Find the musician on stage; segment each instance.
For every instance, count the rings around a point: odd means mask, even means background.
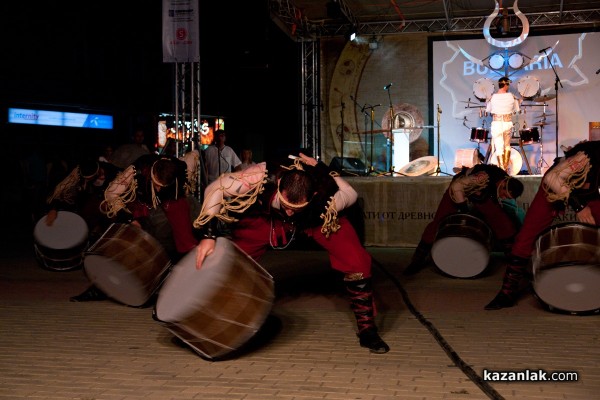
[[[479,217],[489,226],[496,240],[500,242],[507,254],[519,227],[519,218],[514,207],[503,203],[508,200],[514,200],[522,194],[524,188],[522,183],[518,180],[509,176],[504,170],[493,164],[478,164],[470,168],[465,167],[457,174],[453,178],[448,188],[444,193],[436,211],[434,218],[426,227],[409,265],[404,270],[403,275],[412,275],[420,271],[428,262],[435,237],[444,218],[455,213],[469,213]]]
[[[551,225],[554,218],[565,211],[567,204],[575,211],[578,222],[598,226],[600,225],[600,141],[583,141],[566,151],[564,157],[557,158],[550,169],[544,174],[541,184],[525,216],[523,225],[516,237],[509,259],[509,264],[504,274],[502,288],[493,300],[485,306],[485,310],[494,310],[513,306],[518,298],[519,286],[534,249],[535,242],[540,234]]]
[[[497,156],[498,166],[508,172],[508,165],[510,161],[511,149],[511,144],[510,144],[513,125],[512,119],[514,114],[520,111],[519,101],[515,97],[509,90],[511,81],[506,77],[501,77],[498,81],[498,91],[492,95],[486,105],[486,112],[492,113],[491,132],[494,152]]]
[[[358,194],[345,180],[330,171],[326,165],[301,153],[292,165],[275,172],[273,179],[269,180],[266,163],[259,163],[243,171],[224,174],[207,187],[201,212],[194,223],[195,227],[203,229],[204,235],[198,246],[196,267],[200,270],[204,260],[214,250],[216,237],[225,235],[219,230],[219,223],[226,223],[231,232],[231,240],[257,261],[269,248],[283,249],[289,246],[292,241],[302,235],[312,239],[328,252],[332,268],[344,274],[344,283],[357,321],[359,344],[374,353],[387,353],[390,347],[380,338],[374,319],[375,313],[371,275],[371,256],[362,245],[355,230],[343,212],[357,200]]]

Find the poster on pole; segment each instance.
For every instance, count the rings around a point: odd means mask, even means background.
[[[198,0],[163,0],[162,20],[163,32],[163,62],[168,63],[175,63],[196,62],[200,62],[199,49],[199,25]]]

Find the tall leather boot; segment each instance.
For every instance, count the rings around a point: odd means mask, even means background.
[[[505,149],[504,153],[503,154],[503,160],[504,168],[506,172],[509,172],[509,166],[511,153],[510,149]]]
[[[413,275],[420,271],[427,263],[429,261],[429,257],[432,246],[432,244],[425,243],[421,240],[418,244],[412,257],[411,261],[408,265],[403,272],[403,275],[408,276]]]
[[[498,155],[497,157],[498,163],[498,167],[504,170],[506,170],[506,166],[504,164],[504,156],[502,155]]]
[[[530,260],[520,257],[513,256],[504,274],[502,288],[493,300],[485,306],[485,310],[495,310],[514,306],[518,297],[519,286],[520,282],[523,277],[525,268]]]
[[[371,278],[366,278],[355,280],[347,280],[352,278],[347,276],[344,280],[346,290],[349,296],[351,308],[354,313],[357,322],[359,343],[363,347],[369,348],[370,352],[380,354],[389,352],[389,347],[380,337],[374,320],[375,312],[373,300]]]

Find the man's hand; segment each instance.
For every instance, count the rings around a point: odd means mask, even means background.
[[[588,205],[586,207],[577,213],[576,212],[576,217],[579,222],[594,225],[596,225],[591,209]]]
[[[216,242],[215,239],[206,238],[201,240],[197,247],[196,268],[198,270],[202,268],[202,264],[205,258],[211,254],[214,250]]]
[[[47,226],[52,226],[57,217],[57,210],[53,209],[49,211],[46,217],[46,221],[45,221]]]
[[[302,153],[299,153],[300,160],[305,164],[310,166],[314,166],[317,165],[318,161],[314,158],[308,156]]]

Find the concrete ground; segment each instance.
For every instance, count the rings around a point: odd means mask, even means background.
[[[67,272],[46,271],[34,260],[31,239],[4,231],[3,247],[0,265],[0,399],[77,399],[81,400],[178,399],[284,399],[293,400],[332,399],[348,400],[403,399],[593,399],[600,393],[599,315],[574,315],[549,311],[526,286],[517,306],[497,311],[483,311],[483,306],[497,293],[505,266],[502,256],[492,252],[489,266],[479,277],[464,279],[445,276],[433,264],[410,278],[401,275],[414,249],[368,247],[374,259],[374,277],[380,334],[392,349],[387,354],[373,354],[358,345],[354,321],[337,274],[330,270],[325,252],[309,250],[287,250],[268,253],[261,265],[275,278],[275,301],[258,333],[221,361],[207,360],[175,338],[171,330],[154,320],[152,303],[146,307],[130,307],[111,300],[81,303],[69,302],[69,297],[82,291],[90,284],[81,269]],[[530,372],[534,378],[538,372],[576,372],[576,381],[486,381],[485,372]]]

